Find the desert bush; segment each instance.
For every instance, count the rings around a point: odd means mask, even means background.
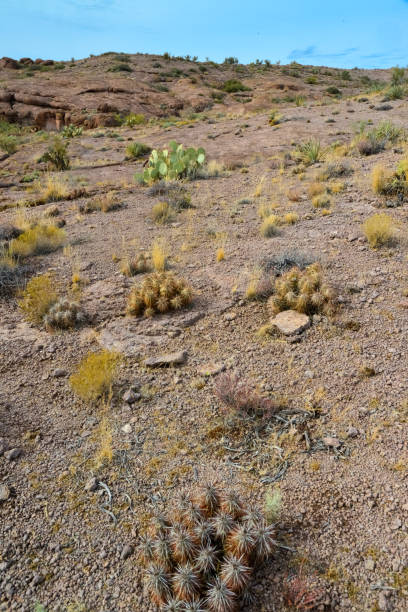
[[[297,213],[293,212],[289,212],[284,215],[283,220],[284,223],[290,225],[294,224],[299,220],[299,216]]]
[[[330,206],[331,201],[329,196],[327,193],[323,193],[323,194],[315,196],[312,200],[312,204],[314,208],[326,208]]]
[[[7,251],[4,252],[0,251],[0,297],[5,297],[14,293],[19,288],[22,281],[22,271],[13,258],[9,255]]]
[[[279,124],[280,122],[281,124],[282,116],[277,110],[274,110],[269,113],[269,117],[268,121],[269,125],[274,126]]]
[[[218,376],[215,385],[215,391],[218,398],[225,407],[227,411],[227,415],[244,419],[259,417],[268,418],[277,408],[276,404],[268,398],[262,396],[251,388],[251,386],[247,381],[242,379],[236,373],[223,373]]]
[[[25,288],[20,294],[18,304],[24,315],[27,320],[36,324],[41,324],[48,311],[59,298],[59,293],[56,287],[55,279],[50,274],[46,274],[34,277],[27,283]]]
[[[124,124],[129,127],[133,127],[137,125],[142,125],[146,123],[146,119],[144,115],[139,113],[140,114],[131,113],[126,116],[124,120]]]
[[[370,216],[372,217],[367,218],[363,225],[363,230],[369,244],[373,248],[380,247],[391,243],[395,233],[395,226],[392,218],[388,215],[384,213],[380,213]]]
[[[48,223],[39,222],[31,225],[16,238],[10,242],[9,249],[11,255],[17,257],[28,257],[34,255],[49,253],[61,247],[65,242],[66,238],[66,234],[64,230]]]
[[[210,160],[205,167],[199,169],[198,174],[198,178],[217,178],[223,175],[225,169],[224,164],[216,160]]]
[[[251,89],[243,84],[242,82],[236,79],[231,79],[224,82],[222,87],[223,91],[227,92],[228,93],[233,93],[243,91],[250,91]]]
[[[119,62],[121,63],[116,64],[108,69],[107,71],[110,72],[134,72],[129,64],[124,62]]]
[[[408,193],[408,186],[407,177],[404,165],[404,162],[400,162],[397,170],[393,172],[380,165],[374,166],[372,173],[372,186],[374,193],[388,197],[396,196],[402,198]]]
[[[318,83],[317,77],[315,76],[310,76],[305,79],[305,82],[308,84],[314,85]]]
[[[263,300],[269,297],[274,291],[274,284],[272,278],[268,275],[260,268],[254,272],[246,290],[245,297],[249,300]]]
[[[382,120],[378,125],[373,131],[378,139],[382,139],[387,142],[393,143],[397,142],[400,138],[404,137],[404,129],[400,126],[395,125],[392,121],[388,120]]]
[[[119,353],[106,350],[96,353],[90,353],[81,361],[76,370],[71,376],[69,380],[72,388],[76,394],[84,400],[89,401],[95,400],[104,395],[107,395],[111,390],[112,385],[116,377],[119,366],[123,360]]]
[[[178,310],[190,304],[193,298],[192,288],[182,279],[179,279],[170,272],[155,272],[146,276],[140,285],[133,288],[129,296],[127,310],[127,314],[139,316],[142,315],[149,317],[159,313],[164,313],[173,310]]]
[[[289,200],[293,202],[299,202],[302,198],[301,192],[297,189],[295,188],[290,188],[287,194]]]
[[[121,204],[117,200],[116,194],[113,190],[103,194],[99,196],[90,200],[79,206],[79,210],[81,213],[88,214],[92,213],[96,211],[100,211],[106,213],[120,208]]]
[[[316,263],[309,266],[302,271],[298,268],[292,268],[281,277],[276,279],[275,284],[275,295],[271,296],[268,301],[268,306],[272,315],[276,315],[279,312],[290,309],[310,315],[317,313],[333,314],[335,310],[336,298],[336,294],[334,290],[323,282],[323,277],[321,267]]]
[[[49,164],[57,170],[61,171],[69,169],[70,164],[70,160],[68,155],[67,146],[60,137],[55,137],[47,150],[42,156],[39,161],[41,161]]]
[[[279,233],[278,226],[280,223],[280,218],[276,215],[272,214],[264,218],[260,228],[260,232],[262,236],[267,238],[275,236]]]
[[[144,156],[148,154],[152,151],[151,147],[142,143],[136,142],[129,144],[126,148],[126,159],[137,159]]]
[[[261,263],[262,270],[266,273],[272,272],[276,274],[281,274],[294,267],[298,268],[302,270],[312,264],[315,259],[310,255],[296,249],[291,249],[272,257],[264,258]]]
[[[154,222],[158,224],[165,224],[171,221],[172,217],[172,209],[168,202],[164,201],[163,202],[159,202],[154,205],[152,209],[152,217]]]
[[[178,212],[192,207],[191,200],[191,196],[185,187],[177,181],[165,181],[161,180],[151,186],[147,192],[148,195],[152,197],[159,196],[162,201],[166,201],[174,210]]]
[[[165,149],[161,151],[153,150],[149,159],[148,165],[143,173],[136,174],[136,179],[143,184],[150,184],[161,179],[169,179],[173,180],[177,179],[186,178],[192,179],[196,177],[198,171],[203,165],[205,161],[205,151],[201,148],[196,149],[192,148],[184,149],[183,144],[178,144],[174,141],[169,142],[169,149]]]
[[[142,536],[138,551],[140,561],[145,567],[146,584],[153,602],[164,610],[183,610],[187,612],[210,610],[214,612],[231,612],[241,608],[240,600],[245,601],[250,598],[250,582],[252,573],[256,566],[271,556],[276,547],[274,526],[268,524],[261,512],[243,503],[233,491],[222,496],[212,485],[207,485],[198,498],[183,496],[177,506],[165,516],[155,516],[152,521],[152,527],[146,535]]]
[[[405,97],[406,93],[406,88],[403,86],[398,84],[396,85],[391,85],[386,91],[384,95],[384,99],[388,101],[393,100],[403,99]]]
[[[326,167],[318,174],[318,179],[322,181],[328,180],[333,178],[337,178],[351,175],[354,172],[350,165],[340,160],[334,162],[328,163]]]
[[[341,91],[335,86],[330,86],[326,88],[326,92],[331,95],[341,95]]]
[[[396,66],[392,68],[391,75],[391,84],[394,85],[400,85],[404,83],[405,81],[405,69],[401,67],[397,66]]]
[[[302,161],[307,164],[312,164],[316,163],[322,159],[323,153],[320,141],[314,140],[309,140],[309,141],[299,144],[296,150],[296,156]]]
[[[61,133],[63,138],[69,139],[70,138],[78,137],[82,135],[83,129],[82,127],[74,125],[75,124],[70,124],[66,126],[65,125]]]
[[[376,154],[383,150],[386,142],[382,139],[378,139],[375,134],[372,133],[359,140],[357,146],[358,150],[361,155],[367,156]]]
[[[150,267],[148,258],[146,254],[142,252],[137,255],[132,257],[128,256],[121,259],[120,266],[120,272],[124,275],[128,277],[132,277],[140,273],[143,273],[149,271]]]
[[[13,135],[0,133],[0,150],[10,155],[16,152],[17,150],[17,138]]]

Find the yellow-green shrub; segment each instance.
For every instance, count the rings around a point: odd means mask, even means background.
[[[266,217],[265,217],[262,223],[260,228],[260,232],[263,237],[270,237],[275,236],[278,232],[278,225],[280,221],[278,216],[272,214]]]
[[[111,389],[112,384],[116,376],[119,365],[122,361],[122,357],[119,353],[106,350],[96,353],[89,353],[80,363],[75,373],[71,375],[70,380],[71,386],[77,395],[85,400],[95,400],[102,395],[107,394]]]
[[[372,217],[367,218],[363,225],[363,229],[366,237],[371,247],[375,248],[389,243],[393,238],[395,231],[395,226],[392,218],[385,213],[380,213],[370,216]]]
[[[53,225],[44,223],[38,223],[26,229],[20,236],[11,241],[9,249],[11,255],[18,257],[28,257],[32,255],[49,253],[63,246],[66,239],[66,234],[64,230]]]
[[[21,292],[18,304],[25,316],[27,320],[37,324],[41,323],[51,307],[58,300],[59,294],[56,288],[55,279],[47,273],[33,278],[28,282],[25,289]]]

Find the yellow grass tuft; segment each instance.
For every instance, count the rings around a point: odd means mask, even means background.
[[[284,215],[283,220],[285,224],[290,224],[288,225],[294,224],[299,220],[299,216],[297,213],[291,212],[289,212]]]
[[[371,248],[376,248],[390,243],[395,233],[395,226],[391,217],[385,213],[379,213],[371,216],[372,217],[367,218],[363,225],[363,230]]]
[[[331,201],[329,196],[326,194],[324,194],[319,196],[315,196],[312,200],[312,204],[314,208],[326,208],[330,205]]]
[[[112,461],[113,457],[112,435],[112,431],[109,420],[105,415],[101,420],[99,424],[98,431],[98,446],[97,451],[95,455],[95,463],[97,468],[99,468],[103,465]]]
[[[254,196],[254,197],[259,197],[263,194],[263,190],[264,186],[265,177],[262,177],[255,189]]]
[[[378,165],[373,168],[372,175],[372,188],[375,194],[382,194],[386,191],[386,187],[391,177],[391,173],[382,166]]]
[[[219,247],[221,248],[218,248],[216,254],[216,258],[217,262],[223,261],[225,258],[225,252],[223,247]]]
[[[63,246],[66,239],[66,234],[64,230],[51,224],[43,223],[38,223],[26,229],[19,237],[12,240],[10,244],[10,254],[17,257],[27,257],[38,254],[43,254],[51,252]]]
[[[38,324],[42,322],[43,318],[47,313],[52,305],[57,301],[59,294],[56,289],[55,279],[51,275],[45,274],[33,278],[28,282],[25,289],[21,292],[18,304],[28,321]]]
[[[278,216],[272,214],[266,217],[265,217],[262,223],[260,228],[260,232],[263,237],[270,237],[275,236],[278,232],[278,227],[280,220]]]
[[[308,190],[308,195],[310,199],[312,199],[317,196],[320,195],[325,192],[325,188],[321,183],[317,182],[314,182],[309,185]]]
[[[154,205],[152,209],[152,217],[154,222],[161,225],[168,223],[172,217],[172,209],[168,202],[164,201],[163,202],[159,202]]]
[[[112,384],[116,376],[119,365],[122,361],[122,357],[119,353],[106,350],[96,353],[89,353],[80,363],[75,373],[71,375],[70,380],[71,386],[78,396],[87,401],[95,400],[100,396],[108,394],[111,390]]]
[[[165,244],[163,240],[158,239],[153,243],[152,250],[152,260],[153,266],[155,271],[160,272],[165,271],[168,254],[167,256],[167,250]]]
[[[259,206],[258,211],[258,215],[263,219],[273,214],[275,210],[279,208],[279,204],[275,203],[263,203]]]
[[[58,201],[66,199],[69,195],[69,190],[66,181],[57,176],[48,175],[46,178],[44,183],[37,184],[40,194],[41,199],[45,202]]]

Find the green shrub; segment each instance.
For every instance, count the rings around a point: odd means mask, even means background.
[[[119,63],[115,65],[108,69],[108,72],[131,72],[133,71],[129,64],[125,63]]]
[[[394,86],[402,85],[404,83],[405,79],[405,69],[398,66],[392,68],[391,80],[391,84]]]
[[[151,147],[145,144],[139,142],[135,142],[128,145],[126,149],[126,159],[137,159],[146,155],[152,151]]]
[[[226,81],[225,81],[222,87],[223,91],[228,92],[226,93],[231,93],[243,91],[250,91],[251,89],[243,84],[242,82],[236,79],[231,79]]]
[[[296,155],[305,163],[309,164],[313,164],[321,160],[323,152],[321,146],[320,141],[315,140],[311,139],[311,140],[305,142],[298,145],[296,152]]]
[[[318,81],[316,77],[314,76],[310,76],[306,78],[305,82],[308,84],[314,85],[318,83]]]
[[[81,136],[83,131],[83,128],[72,124],[65,126],[62,131],[62,137],[65,138],[71,138]]]
[[[4,134],[0,133],[0,149],[10,155],[16,152],[17,148],[17,140],[15,136],[14,135]]]
[[[47,150],[39,160],[41,162],[45,162],[51,164],[55,169],[60,171],[67,170],[70,165],[70,160],[68,155],[67,146],[60,137],[54,137],[53,141]]]
[[[385,100],[392,100],[403,99],[406,93],[405,87],[401,85],[391,85],[387,90],[385,93]]]
[[[341,95],[341,92],[337,87],[333,86],[329,86],[326,90],[327,93],[331,95]]]
[[[141,125],[146,123],[146,119],[144,115],[139,113],[140,114],[131,113],[126,116],[123,123],[129,127],[133,127],[137,125]]]
[[[169,144],[169,149],[164,149],[161,151],[153,150],[149,159],[148,165],[143,173],[136,174],[136,180],[143,184],[151,184],[156,181],[162,179],[170,179],[195,178],[199,169],[202,168],[205,161],[205,151],[201,148],[196,149],[192,148],[184,149],[183,145],[172,141]]]

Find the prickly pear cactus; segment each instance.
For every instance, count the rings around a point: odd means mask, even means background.
[[[143,184],[151,184],[158,180],[164,179],[175,180],[185,178],[194,178],[199,170],[203,165],[205,161],[205,152],[203,148],[194,149],[192,147],[185,149],[182,144],[171,141],[168,148],[161,151],[154,149],[151,154],[149,160],[148,165],[143,173],[136,174],[136,180]]]

